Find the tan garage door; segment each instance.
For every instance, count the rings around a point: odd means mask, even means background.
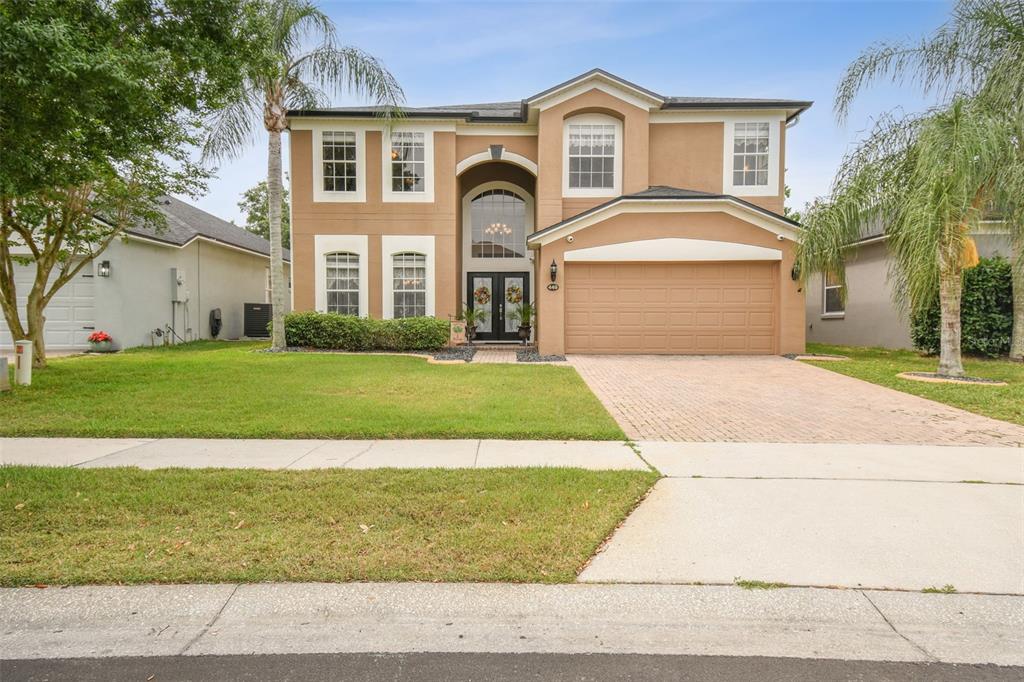
[[[775,352],[777,335],[776,300],[777,264],[773,262],[750,261],[703,263],[568,263],[566,282],[566,350],[570,353],[741,354],[770,354]]]

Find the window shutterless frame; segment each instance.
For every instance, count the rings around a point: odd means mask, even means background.
[[[822,316],[843,316],[845,313],[845,306],[842,299],[842,284],[837,281],[838,280],[827,273],[822,278],[823,291],[822,302],[823,300]]]

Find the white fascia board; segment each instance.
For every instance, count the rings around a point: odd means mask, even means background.
[[[200,241],[250,255],[262,258],[270,259],[269,254],[265,254],[255,251],[209,238],[201,235],[194,236],[184,243],[180,245],[131,233],[126,232],[122,235],[126,239],[134,240],[174,249],[183,249],[187,247],[195,241]],[[286,264],[291,261],[285,260]]]
[[[665,103],[664,99],[653,97],[647,93],[619,81],[610,79],[602,74],[593,74],[589,76],[566,84],[560,88],[535,99],[528,100],[529,107],[538,109],[542,111],[558,105],[593,89],[597,89],[643,110],[657,109]]]
[[[537,124],[503,123],[483,122],[479,123],[459,121],[456,125],[456,133],[460,136],[538,136]]]
[[[723,107],[719,109],[681,110],[660,110],[651,112],[650,119],[651,124],[668,123],[710,123],[734,120],[754,119],[762,121],[786,121],[787,111],[778,109],[771,109],[733,108]]]
[[[400,129],[407,128],[428,129],[434,132],[456,132],[456,122],[450,119],[404,118],[395,119],[390,125],[375,117],[332,117],[326,115],[322,117],[301,118],[289,121],[289,130],[325,130],[344,129],[347,125],[349,129],[358,128],[367,131],[382,131],[386,129]]]
[[[784,239],[797,241],[799,229],[780,218],[776,219],[730,198],[715,198],[698,200],[676,199],[655,200],[647,199],[626,199],[610,204],[605,208],[569,221],[552,231],[528,236],[528,244],[535,246],[548,244],[593,225],[623,214],[666,213],[689,213],[722,212],[766,230]]]
[[[564,257],[565,262],[585,261],[590,262],[671,261],[779,261],[783,258],[781,250],[740,243],[680,238],[660,238],[656,239],[635,241],[566,251]]]

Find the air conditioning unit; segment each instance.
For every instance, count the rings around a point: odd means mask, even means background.
[[[243,332],[245,337],[260,338],[268,338],[270,334],[268,326],[272,318],[272,305],[268,303],[244,303],[244,313]]]

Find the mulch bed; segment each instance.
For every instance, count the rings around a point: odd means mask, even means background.
[[[973,384],[993,386],[1004,386],[1008,384],[1003,381],[984,378],[967,376],[959,377],[947,377],[931,372],[904,372],[897,375],[897,376],[904,379],[925,382],[965,384]]]
[[[516,351],[517,361],[520,362],[562,362],[566,361],[566,357],[562,355],[540,355],[538,351],[534,348],[524,348]]]

